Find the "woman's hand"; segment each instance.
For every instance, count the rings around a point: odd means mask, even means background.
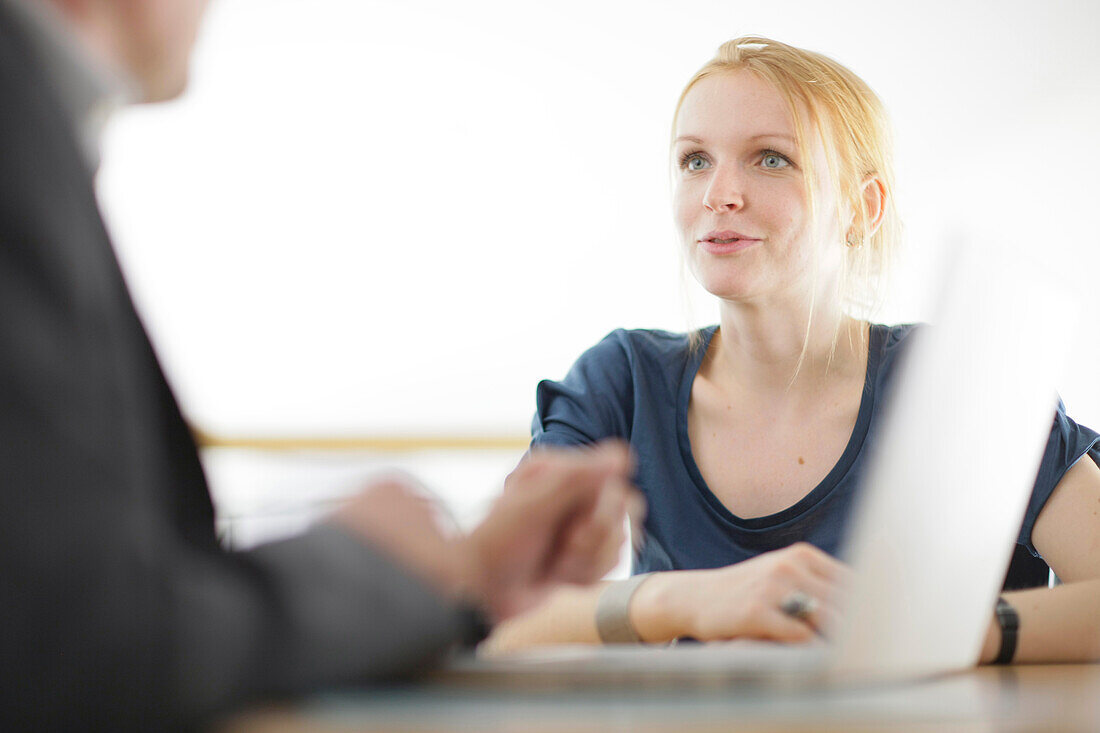
[[[630,614],[632,624],[642,638],[650,642],[659,642],[685,636],[704,641],[751,638],[790,642],[808,642],[825,630],[834,628],[837,619],[836,600],[839,588],[850,571],[845,565],[808,543],[798,543],[784,549],[764,554],[744,562],[718,569],[659,573],[640,586],[631,601]],[[798,616],[782,609],[797,592],[811,599],[809,608]]]

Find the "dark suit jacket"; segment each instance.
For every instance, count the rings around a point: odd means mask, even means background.
[[[0,729],[154,729],[190,726],[214,713],[260,697],[395,674],[423,663],[465,632],[463,616],[379,553],[332,526],[246,553],[225,552],[215,540],[211,502],[194,444],[134,310],[98,212],[91,181],[68,124],[21,31],[0,2],[0,519]]]

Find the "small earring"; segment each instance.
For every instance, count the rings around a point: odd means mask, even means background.
[[[846,240],[846,243],[848,247],[855,249],[861,248],[863,243],[861,239],[855,239],[854,241],[852,235],[849,235]]]

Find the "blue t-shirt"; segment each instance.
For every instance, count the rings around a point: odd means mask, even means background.
[[[636,483],[647,499],[646,544],[634,561],[633,572],[718,567],[736,563],[799,541],[809,542],[834,556],[840,547],[855,494],[882,419],[883,395],[891,384],[912,325],[891,326],[871,325],[865,387],[855,425],[844,452],[829,474],[801,500],[776,514],[748,519],[734,516],[708,488],[693,458],[688,437],[687,413],[693,382],[716,326],[701,330],[702,343],[693,349],[689,335],[651,330],[616,330],[582,355],[561,382],[545,380],[538,384],[532,446],[588,444],[611,436],[629,441],[637,457]],[[1030,535],[1037,516],[1064,473],[1087,452],[1100,464],[1100,435],[1073,422],[1060,402],[1018,540],[1036,555]]]

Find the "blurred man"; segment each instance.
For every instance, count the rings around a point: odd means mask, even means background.
[[[418,668],[456,643],[481,639],[485,626],[526,609],[558,582],[589,582],[610,568],[616,558],[625,508],[631,499],[628,458],[622,446],[609,446],[584,454],[542,453],[518,468],[489,517],[467,537],[446,539],[433,521],[430,508],[402,481],[390,481],[370,488],[328,521],[300,537],[241,553],[224,551],[214,539],[213,512],[194,444],[133,308],[100,218],[92,187],[101,125],[113,103],[170,99],[180,93],[205,0],[0,0],[0,513],[5,525],[0,537],[0,662],[3,666],[0,729],[156,730],[195,727],[240,704],[325,686],[388,677]]]

